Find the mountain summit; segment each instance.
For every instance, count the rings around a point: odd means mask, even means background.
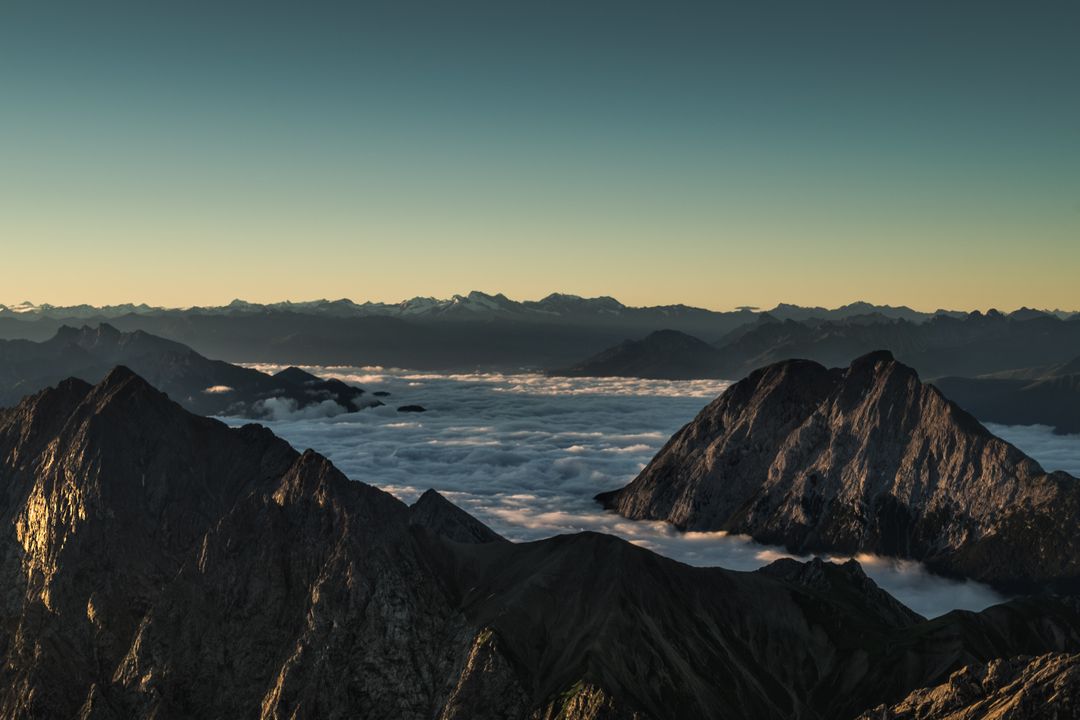
[[[688,530],[722,530],[749,534],[761,541],[784,545],[796,551],[869,552],[921,560],[941,572],[962,575],[1006,588],[1077,587],[1080,575],[1080,481],[1062,472],[1048,473],[1019,450],[994,435],[886,351],[864,355],[845,369],[828,369],[812,361],[790,360],[757,370],[725,391],[667,443],[636,479],[625,488],[598,496],[603,505],[633,519],[662,519]]]

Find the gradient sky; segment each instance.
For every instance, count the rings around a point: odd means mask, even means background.
[[[481,289],[527,299],[554,291],[613,295],[631,304],[682,302],[715,308],[788,302],[834,305],[858,299],[928,308],[1080,307],[1080,2],[919,1],[589,2],[217,2],[8,0],[0,5],[0,302],[203,304],[324,297],[387,300]]]

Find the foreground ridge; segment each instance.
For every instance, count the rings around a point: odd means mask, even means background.
[[[1080,655],[1048,654],[1033,658],[1021,657],[1009,660],[997,660],[985,665],[966,667],[952,674],[945,684],[917,691],[891,707],[881,706],[860,716],[860,720],[1034,720],[1042,718],[1071,718],[1080,714]]]

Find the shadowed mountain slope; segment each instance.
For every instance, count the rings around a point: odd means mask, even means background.
[[[671,380],[718,377],[717,372],[720,367],[720,353],[716,348],[692,336],[673,330],[663,330],[652,333],[643,339],[635,341],[629,340],[596,355],[572,367],[550,371],[550,375],[578,377],[633,377]]]
[[[91,382],[99,381],[116,365],[128,366],[190,410],[199,414],[265,417],[320,405],[320,412],[351,412],[382,403],[364,398],[364,391],[336,380],[324,380],[297,368],[289,368],[271,376],[259,371],[205,358],[184,345],[140,331],[121,332],[106,323],[95,327],[62,327],[52,339],[39,343],[18,340],[0,341],[0,406],[14,404],[22,397],[72,376]]]
[[[719,369],[721,375],[731,378],[743,377],[756,368],[791,358],[805,358],[830,366],[844,365],[852,358],[885,347],[925,377],[959,376],[968,377],[1042,364],[1066,362],[1080,354],[1080,318],[1064,318],[1044,313],[1021,313],[1006,315],[993,310],[986,313],[974,312],[962,317],[941,313],[922,323],[871,316],[839,319],[772,322],[757,322],[750,330],[734,332],[717,344],[723,355]]]
[[[710,347],[683,336],[657,334],[639,341],[625,341],[552,373],[562,375],[630,376],[675,379],[706,378],[739,378],[762,366],[793,358],[808,359],[831,367],[880,348],[886,348],[925,377],[996,375],[1017,368],[1050,363],[1061,367],[1080,352],[1080,317],[1065,318],[1043,312],[1025,311],[1007,315],[994,311],[963,315],[940,313],[922,322],[890,317],[875,311],[860,315],[814,317],[801,313],[763,313],[720,336]]]
[[[1059,434],[1080,433],[1080,357],[1069,362],[1049,367],[1030,368],[993,374],[974,378],[948,377],[935,380],[934,384],[946,394],[983,421],[1014,425],[1040,424],[1050,426]]]

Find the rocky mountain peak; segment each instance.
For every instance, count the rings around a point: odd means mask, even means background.
[[[877,350],[863,355],[853,360],[848,369],[848,375],[870,370],[877,371],[881,365],[898,365],[892,353],[888,350]],[[908,370],[905,366],[900,366]]]
[[[606,506],[634,519],[666,519],[685,529],[740,532],[799,551],[869,552],[923,560],[933,567],[1005,586],[1026,587],[1048,582],[1069,585],[1080,582],[1080,562],[1064,557],[1059,547],[1080,547],[1080,482],[1062,473],[1049,474],[1015,447],[998,438],[886,351],[860,356],[845,369],[828,369],[811,361],[789,360],[761,368],[731,387],[678,432],[628,487],[597,497]]]
[[[157,416],[168,415],[180,409],[169,400],[168,396],[155,388],[126,366],[118,365],[108,372],[105,376],[87,395],[85,403],[95,415],[111,411],[121,416],[125,413],[132,413],[129,422],[138,422],[137,417],[144,416],[147,420],[151,407]]]
[[[58,329],[55,339],[60,341],[73,343],[82,346],[87,345],[92,346],[104,343],[115,343],[122,337],[123,333],[110,324],[102,322],[95,326],[84,325],[79,327],[63,325]]]
[[[504,538],[452,503],[434,489],[427,489],[409,509],[409,524],[422,526],[437,535],[457,542],[474,543],[505,542]]]
[[[319,382],[320,378],[295,366],[290,366],[276,373],[273,377],[298,385],[306,385]]]

